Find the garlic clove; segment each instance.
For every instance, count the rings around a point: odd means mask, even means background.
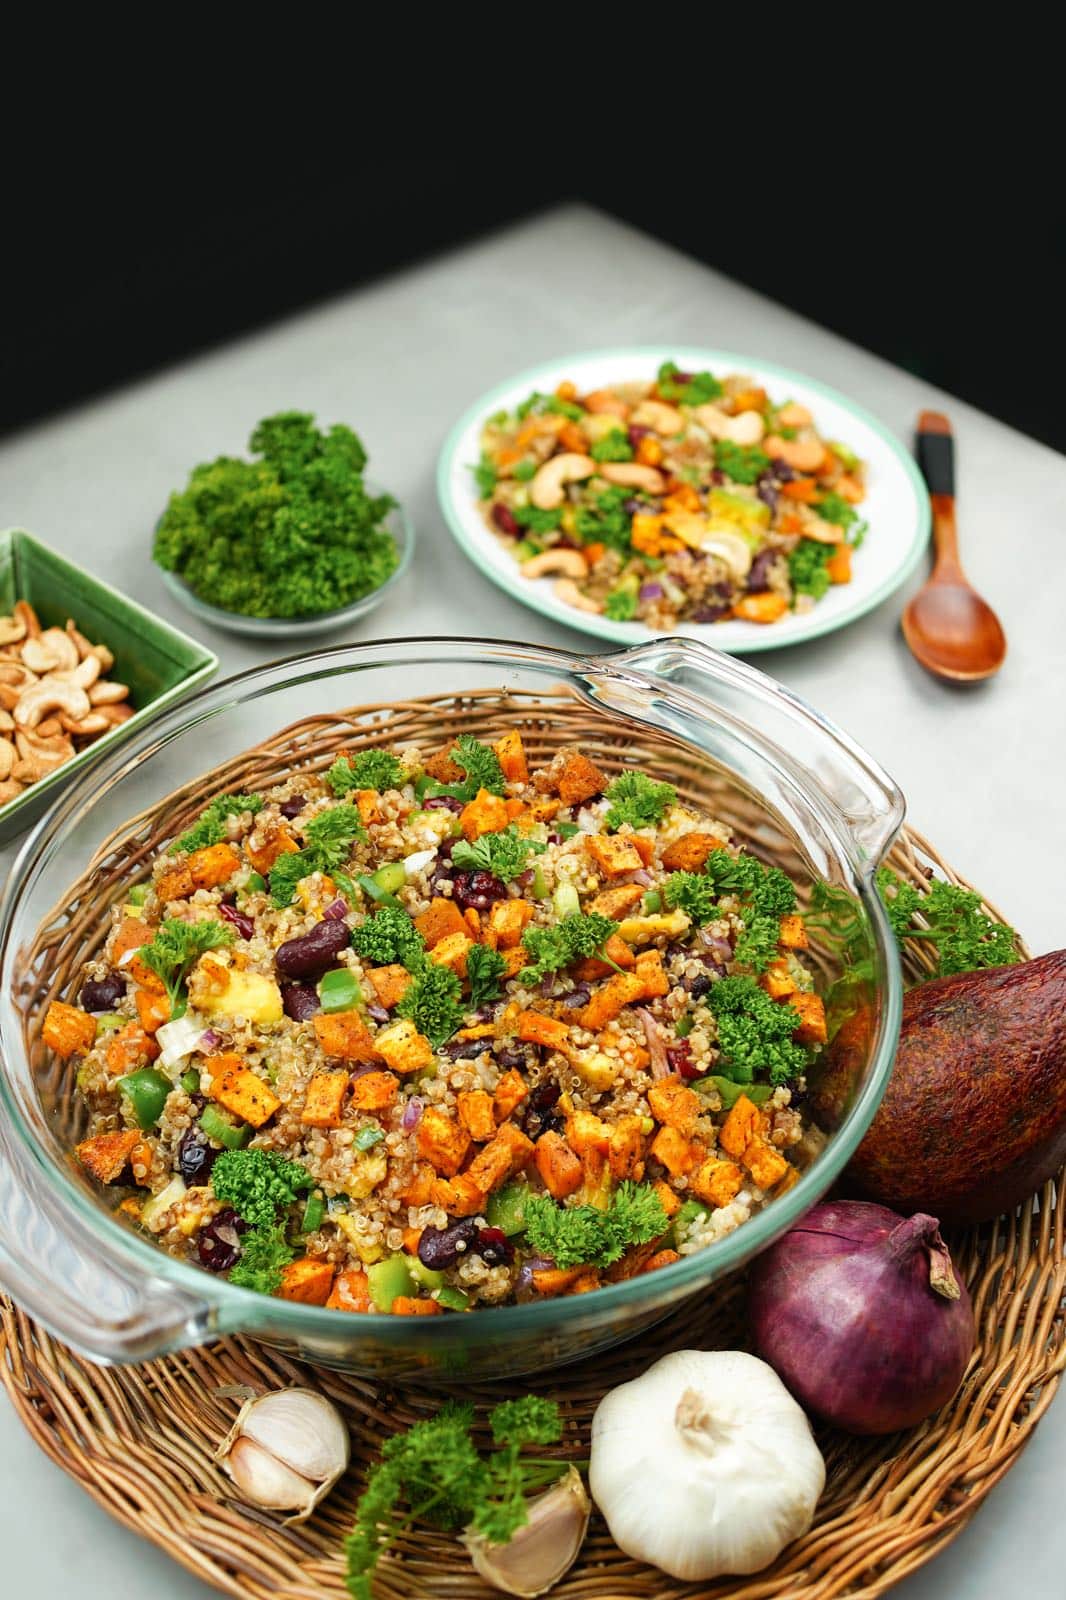
[[[320,1394],[304,1388],[291,1388],[263,1395],[249,1406],[240,1429],[243,1436],[256,1442],[277,1459],[303,1478],[319,1484],[327,1480],[335,1481],[347,1467],[350,1457],[350,1441],[348,1431],[336,1408]]]
[[[547,1591],[564,1576],[578,1557],[588,1526],[591,1504],[580,1474],[572,1467],[560,1481],[528,1503],[528,1520],[506,1544],[493,1544],[474,1532],[462,1535],[476,1571],[489,1584],[502,1591],[528,1600]]]
[[[247,1499],[264,1509],[297,1511],[302,1512],[310,1508],[316,1493],[316,1486],[295,1472],[252,1439],[239,1436],[232,1444],[223,1463],[224,1469]]]

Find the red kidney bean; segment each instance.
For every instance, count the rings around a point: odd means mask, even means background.
[[[317,976],[335,963],[339,955],[349,945],[350,931],[345,923],[341,921],[322,919],[308,933],[283,943],[275,953],[275,965],[282,975],[293,978],[304,978]]]
[[[290,820],[295,819],[305,809],[308,802],[304,795],[296,795],[282,802],[279,807],[281,815]]]
[[[105,1012],[113,1010],[126,994],[126,981],[119,973],[112,973],[102,979],[89,979],[82,985],[79,996],[80,1005],[85,1010],[91,1013]]]
[[[445,809],[456,814],[460,813],[463,807],[461,802],[449,796],[432,796],[421,802],[424,810]]]
[[[515,518],[510,509],[501,503],[497,502],[493,505],[491,513],[492,519],[498,529],[503,533],[511,537],[520,537],[521,530]]]
[[[219,905],[220,915],[234,926],[242,938],[246,940],[253,936],[255,929],[254,923],[252,919],[232,906],[224,902]]]
[[[203,1185],[207,1182],[214,1164],[221,1152],[213,1147],[199,1125],[191,1125],[182,1136],[177,1153],[177,1170],[188,1185]]]
[[[418,1245],[418,1256],[423,1265],[433,1270],[449,1269],[477,1243],[479,1236],[478,1226],[471,1217],[454,1223],[443,1229],[427,1227],[422,1230]]]
[[[300,1022],[308,1020],[320,1010],[320,1001],[315,987],[309,984],[292,983],[281,986],[282,1000],[284,1013],[293,1020]]]

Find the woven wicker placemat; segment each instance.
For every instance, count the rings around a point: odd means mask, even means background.
[[[150,1540],[208,1583],[236,1596],[331,1600],[345,1595],[342,1546],[365,1475],[386,1437],[438,1408],[442,1391],[392,1387],[305,1365],[249,1340],[231,1339],[135,1367],[102,1369],[83,1361],[0,1298],[0,1376],[21,1420],[44,1451],[112,1515]],[[770,1568],[752,1578],[684,1586],[623,1556],[595,1516],[580,1560],[553,1593],[560,1600],[725,1600],[832,1600],[879,1595],[932,1558],[960,1532],[1016,1458],[1053,1398],[1066,1362],[1066,1170],[1013,1216],[978,1229],[947,1231],[954,1259],[972,1291],[979,1339],[964,1381],[953,1401],[914,1431],[868,1441],[817,1428],[829,1475],[813,1528]],[[264,1390],[294,1383],[316,1386],[340,1406],[351,1428],[353,1467],[308,1524],[287,1526],[239,1500],[211,1459],[241,1403],[216,1391],[238,1384]],[[575,1366],[511,1383],[463,1386],[481,1411],[505,1396],[535,1390],[559,1401],[567,1424],[566,1453],[587,1456],[589,1420],[601,1395],[672,1349],[744,1347],[747,1343],[742,1274],[673,1309],[665,1322],[632,1342]],[[434,1596],[457,1600],[489,1595],[456,1539],[414,1528],[379,1567],[375,1591],[385,1600]],[[889,859],[903,877],[921,886],[932,865],[953,883],[962,881],[922,837],[905,830]],[[314,734],[320,761],[352,733],[330,720]],[[904,958],[914,977],[929,957],[916,946]],[[467,701],[471,730],[479,733],[488,713]],[[264,745],[248,773],[249,784],[261,775]],[[563,733],[559,725],[541,734],[548,748]],[[217,782],[239,788],[228,768]],[[291,729],[274,746],[291,750]],[[202,789],[187,802],[194,811],[203,801]]]

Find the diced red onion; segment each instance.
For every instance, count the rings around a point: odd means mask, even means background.
[[[632,882],[646,888],[651,888],[654,884],[655,880],[653,875],[645,869],[640,869],[630,874],[629,877]]]
[[[551,1269],[554,1265],[553,1259],[544,1257],[530,1256],[525,1259],[516,1279],[516,1287],[520,1289],[532,1287],[534,1271]]]
[[[641,586],[639,593],[640,600],[647,601],[661,599],[665,593],[662,585],[656,582],[650,582]]]
[[[389,1022],[389,1013],[385,1008],[377,1004],[367,1004],[367,1015],[373,1020],[381,1024]]]
[[[209,1051],[216,1050],[222,1042],[221,1036],[212,1029],[208,1028],[200,1036],[198,1043],[198,1048],[202,1051]]]
[[[345,899],[341,897],[337,897],[324,911],[324,917],[331,920],[341,920],[347,915],[349,908]]]
[[[406,1131],[414,1129],[418,1124],[422,1116],[424,1108],[423,1101],[417,1097],[411,1097],[406,1106],[401,1121],[402,1128]]]
[[[658,1023],[646,1008],[637,1008],[643,1025],[650,1058],[650,1068],[652,1077],[658,1079],[669,1076],[671,1071],[667,1055],[666,1037]]]
[[[725,963],[732,961],[734,952],[730,939],[712,935],[705,929],[700,929],[697,935],[697,943],[717,961]]]

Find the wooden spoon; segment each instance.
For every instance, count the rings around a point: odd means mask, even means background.
[[[930,491],[936,559],[930,579],[906,607],[901,626],[911,652],[923,667],[937,676],[954,681],[973,682],[989,678],[1001,668],[1006,654],[1006,638],[996,614],[968,583],[959,560],[955,514],[953,437],[947,416],[924,410],[918,419],[917,456]]]

